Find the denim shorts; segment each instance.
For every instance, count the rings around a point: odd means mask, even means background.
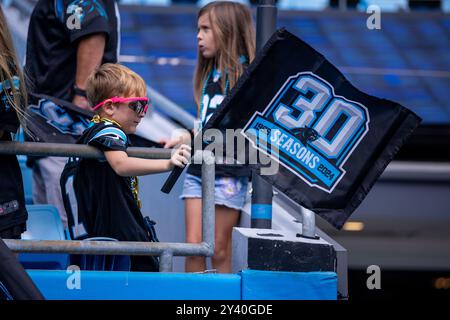
[[[232,209],[241,210],[245,204],[248,185],[248,177],[216,177],[215,182],[215,205],[223,205]],[[180,197],[181,199],[192,198],[202,198],[201,183],[201,178],[190,174],[186,174],[182,194]]]

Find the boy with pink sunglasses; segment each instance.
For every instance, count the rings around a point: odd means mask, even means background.
[[[73,189],[76,196],[66,201],[65,207],[71,211],[75,206],[71,203],[66,203],[76,199],[77,212],[68,212],[69,227],[73,238],[82,239],[93,237],[105,237],[114,238],[120,241],[151,241],[152,237],[144,221],[138,196],[138,185],[136,176],[169,171],[175,166],[183,167],[188,163],[190,155],[190,146],[181,145],[173,154],[170,160],[156,160],[129,157],[125,151],[129,145],[127,134],[135,133],[137,126],[147,111],[149,102],[145,83],[141,77],[126,67],[118,64],[104,64],[92,73],[87,80],[87,98],[96,113],[89,128],[83,134],[77,143],[95,146],[104,152],[106,160],[89,159],[71,160],[77,164],[73,180]],[[131,260],[131,271],[158,271],[157,258],[133,256]],[[70,159],[66,167],[71,165]]]

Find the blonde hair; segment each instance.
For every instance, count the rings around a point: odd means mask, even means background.
[[[32,136],[30,132],[27,130],[25,109],[27,105],[27,93],[23,74],[19,68],[19,64],[13,44],[12,40],[2,8],[0,6],[0,81],[3,85],[3,90],[10,104],[14,108],[20,123],[25,131]],[[14,76],[18,77],[20,81],[20,85],[18,91],[14,85]],[[12,99],[6,88],[6,82],[9,82],[9,86],[11,89],[13,95]]]
[[[147,90],[146,85],[142,77],[130,69],[120,64],[106,63],[99,67],[89,75],[86,84],[86,92],[88,101],[92,107],[107,99],[114,97],[129,97],[134,96],[139,97],[143,97],[147,96]]]
[[[228,75],[221,78],[221,84],[222,90],[225,90],[226,79],[228,79],[230,89],[234,86],[244,69],[239,57],[243,56],[251,62],[255,56],[255,32],[251,12],[248,7],[239,3],[222,1],[212,2],[201,8],[198,14],[198,19],[206,13],[209,17],[212,31],[218,50],[215,57],[208,59],[203,57],[199,50],[197,53],[198,58],[194,78],[194,97],[197,105],[198,113],[202,93],[203,85],[211,71],[216,68],[224,75]]]

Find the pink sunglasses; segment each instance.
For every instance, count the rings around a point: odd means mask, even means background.
[[[110,101],[113,103],[122,103],[129,102],[128,107],[134,111],[139,114],[143,113],[145,114],[148,110],[149,103],[149,99],[146,97],[132,97],[128,98],[118,97],[112,97],[101,102],[92,108],[94,110],[98,109],[100,107],[107,102]]]

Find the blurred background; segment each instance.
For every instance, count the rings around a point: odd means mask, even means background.
[[[334,64],[358,89],[375,96],[395,101],[412,110],[423,118],[423,123],[393,162],[416,165],[415,170],[383,175],[362,204],[340,232],[318,218],[318,226],[335,240],[348,250],[349,282],[349,297],[355,299],[383,299],[393,297],[450,297],[450,157],[450,0],[277,0],[278,24],[308,43]],[[149,85],[191,115],[196,117],[196,108],[192,95],[192,80],[196,59],[196,18],[198,8],[210,1],[174,0],[121,0],[120,4],[121,20],[121,50],[120,61],[141,75]],[[26,16],[20,6],[32,8],[34,0],[3,1],[13,25],[13,32],[18,38],[27,34]],[[370,264],[381,267],[381,290],[367,290],[367,268]],[[366,22],[371,15],[366,9],[375,4],[381,11],[380,29],[369,29]],[[251,5],[256,18],[256,0],[238,1]],[[173,120],[173,115],[156,106],[158,112]],[[19,52],[23,56],[24,44],[18,41]]]

